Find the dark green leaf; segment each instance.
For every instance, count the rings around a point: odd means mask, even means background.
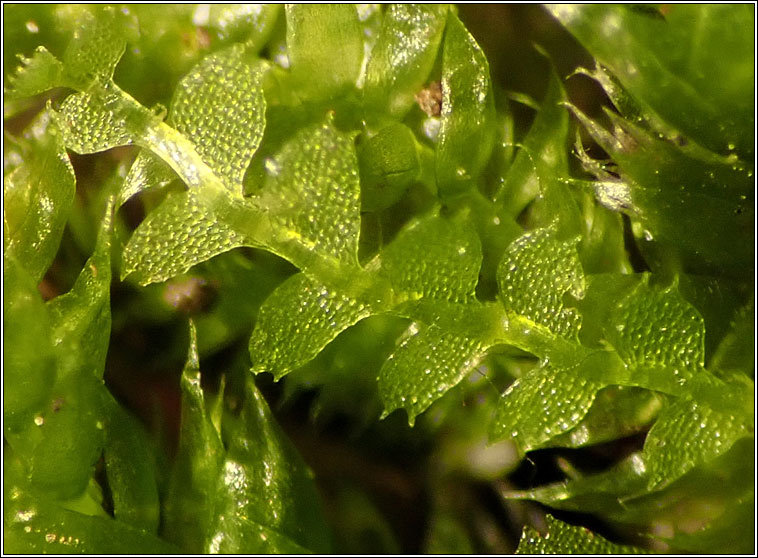
[[[104,451],[105,468],[112,499],[115,519],[137,529],[152,533],[157,533],[160,516],[155,465],[152,458],[150,443],[143,427],[114,400],[106,395],[105,409],[106,417],[106,435]]]
[[[599,61],[613,72],[632,95],[689,138],[722,155],[735,151],[748,161],[753,159],[754,127],[753,93],[754,79],[753,9],[746,5],[715,5],[702,6],[682,4],[667,7],[665,18],[652,18],[621,6],[605,5],[559,5],[548,8],[582,43]]]

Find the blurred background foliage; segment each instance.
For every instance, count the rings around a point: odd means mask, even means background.
[[[487,401],[498,398],[509,382],[537,364],[531,356],[511,351],[488,358],[477,372],[436,403],[410,428],[403,412],[378,420],[383,408],[377,392],[376,374],[407,323],[395,317],[372,317],[345,331],[314,360],[278,384],[265,374],[255,378],[283,427],[314,471],[339,552],[507,553],[515,550],[524,524],[544,528],[546,508],[535,503],[502,499],[502,489],[525,489],[584,473],[604,470],[642,446],[643,434],[579,450],[549,449],[534,451],[522,462],[510,441],[487,446]],[[237,357],[245,352],[258,308],[272,290],[296,270],[290,264],[261,250],[239,249],[198,266],[183,278],[143,288],[114,279],[111,295],[113,324],[104,380],[114,396],[147,425],[160,455],[169,461],[175,449],[179,415],[179,379],[188,349],[187,315],[196,319],[204,387],[215,392],[221,374],[248,365]],[[116,69],[115,82],[144,105],[161,112],[169,105],[176,82],[201,58],[224,45],[244,38],[251,21],[269,30],[259,43],[260,52],[274,60],[285,44],[282,14],[273,26],[264,25],[266,18],[277,18],[276,11],[249,10],[245,5],[199,7],[176,4],[129,6],[139,20],[138,34]],[[488,56],[497,103],[512,108],[514,142],[523,138],[549,85],[551,60],[563,78],[580,66],[593,67],[593,59],[541,5],[461,4],[458,15]],[[137,151],[126,146],[96,156],[69,153],[78,179],[75,205],[57,257],[39,287],[46,301],[69,289],[94,245],[97,217],[103,211],[103,184],[124,175]],[[41,44],[60,57],[84,6],[4,4],[4,79],[17,66],[17,54],[29,55]],[[602,107],[610,104],[598,83],[579,74],[563,81],[570,101],[592,119],[608,122]],[[61,98],[59,91],[35,99],[4,103],[5,132],[17,136],[49,99]],[[164,194],[148,192],[122,207],[117,224],[122,242]],[[616,542],[639,545],[642,540],[593,516],[551,511],[557,517],[585,525]],[[602,156],[602,151],[582,132],[591,155]]]

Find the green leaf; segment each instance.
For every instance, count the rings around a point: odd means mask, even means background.
[[[8,161],[20,156],[20,163],[4,173],[4,193],[3,216],[8,228],[6,238],[6,250],[11,252],[19,259],[35,281],[40,281],[55,257],[75,194],[75,175],[59,134],[50,125],[48,112],[32,125],[29,137],[18,142],[12,156],[8,155]]]
[[[383,112],[399,119],[403,117],[414,103],[414,97],[422,88],[434,65],[446,20],[448,7],[443,5],[423,4],[392,4],[387,7],[377,39],[368,62],[364,87],[364,104],[367,110],[379,113]]]
[[[286,280],[267,298],[260,310],[255,328],[250,340],[250,352],[254,374],[266,371],[272,372],[277,379],[311,360],[343,330],[371,314],[370,308],[365,304],[338,291],[329,289],[301,272]]]
[[[754,310],[754,303],[752,299],[749,304],[739,309],[730,324],[729,330],[722,340],[713,356],[710,366],[714,369],[733,370],[739,370],[749,375],[754,371],[755,363],[754,341],[755,337]]]
[[[315,100],[320,100],[335,97],[356,85],[361,69],[364,53],[362,30],[355,5],[324,5],[320,6],[300,4],[286,5],[287,33],[287,48],[293,83],[304,97]]]
[[[3,369],[3,409],[4,431],[7,435],[8,430],[21,431],[32,423],[34,416],[42,410],[51,393],[56,373],[52,348],[50,320],[34,280],[10,252],[6,251],[4,258],[3,281],[3,322],[4,336]]]
[[[110,99],[105,98],[101,91],[96,91],[92,93],[81,92],[68,96],[61,105],[58,112],[53,112],[53,119],[62,132],[65,145],[79,154],[89,154],[107,150],[115,147],[132,144],[136,135],[135,130],[123,116],[115,111],[110,109],[108,105]]]
[[[479,46],[454,13],[448,12],[442,59],[442,101],[439,137],[436,153],[436,175],[439,192],[444,197],[457,195],[470,189],[475,183],[487,162],[494,144],[495,134],[495,111],[488,63]]]
[[[500,288],[500,296],[507,313],[521,317],[538,328],[544,328],[552,336],[558,336],[576,342],[582,318],[575,309],[564,307],[563,296],[567,292],[580,299],[584,293],[584,277],[575,247],[577,240],[560,241],[555,236],[554,227],[528,232],[512,243],[506,251],[498,269],[498,281]]]
[[[546,445],[553,438],[564,434],[580,423],[590,409],[601,385],[586,379],[580,366],[569,369],[556,369],[548,366],[535,369],[513,382],[509,388],[503,393],[501,402],[497,409],[490,436],[493,441],[511,437],[523,453]]]
[[[672,381],[682,384],[695,373],[704,367],[704,346],[705,328],[702,319],[695,309],[683,299],[674,285],[662,290],[650,288],[644,280],[637,288],[616,304],[609,324],[606,329],[606,338],[616,349],[623,360],[633,367],[671,367]]]
[[[210,208],[194,190],[169,194],[163,203],[144,220],[132,236],[123,253],[122,279],[133,272],[137,281],[144,285],[155,282],[160,282],[185,272],[193,266],[236,247],[249,244],[243,235],[234,230]],[[225,199],[227,209],[240,203],[223,194],[216,199]]]
[[[263,136],[265,125],[265,100],[263,95],[261,63],[246,58],[244,47],[237,45],[206,57],[181,80],[175,92],[171,105],[169,123],[179,132],[191,140],[202,159],[233,193],[241,195],[244,173]]]
[[[72,288],[69,292],[54,299],[48,303],[51,318],[53,343],[57,348],[59,374],[68,375],[86,374],[102,379],[109,341],[111,321],[110,304],[111,263],[110,259],[113,212],[113,201],[111,197],[105,210],[94,253],[88,260]]]
[[[113,399],[106,396],[105,406],[106,420],[104,458],[106,475],[113,503],[113,513],[116,520],[150,533],[157,533],[160,515],[155,465],[151,453],[150,443],[142,426]]]
[[[663,398],[656,392],[639,388],[620,386],[608,386],[598,391],[590,409],[581,421],[569,431],[550,440],[550,445],[556,447],[583,447],[602,443],[626,437],[642,431],[655,419],[662,406]]]
[[[448,219],[432,213],[415,220],[404,227],[393,242],[382,251],[380,257],[381,267],[379,273],[388,279],[395,293],[411,300],[426,297],[457,302],[473,300],[482,260],[482,248],[475,230],[471,227],[466,215],[462,215]]]
[[[723,513],[692,533],[678,532],[666,541],[671,547],[695,554],[704,554],[716,549],[724,553],[751,555],[755,552],[755,501],[754,494],[751,490],[749,495],[744,496],[735,502],[730,502]]]
[[[102,409],[104,392],[102,381],[110,333],[110,241],[113,205],[111,200],[105,212],[95,251],[84,267],[71,291],[52,300],[47,305],[50,322],[52,347],[57,363],[57,379],[51,391],[49,403],[20,436],[12,438],[11,444],[22,459],[28,462],[32,484],[60,500],[77,497],[85,490],[103,444],[104,417]]]
[[[748,161],[753,159],[754,112],[753,108],[754,52],[751,28],[754,14],[748,6],[718,5],[701,6],[679,5],[667,8],[665,17],[651,17],[623,6],[601,5],[558,5],[547,8],[604,66],[608,67],[630,93],[689,138],[722,155],[735,151]]]
[[[479,340],[478,330],[483,320],[475,305],[473,310],[463,305],[445,304],[435,303],[438,318],[428,323],[413,322],[399,341],[396,349],[381,368],[378,379],[380,393],[385,409],[382,416],[386,416],[395,409],[404,408],[408,415],[409,425],[413,425],[416,417],[447,391],[458,384],[470,372],[476,367],[485,355],[487,348]]]
[[[21,64],[8,79],[9,87],[6,93],[11,99],[29,97],[66,84],[63,64],[57,59],[43,46],[39,46],[30,58],[19,56]]]
[[[405,192],[408,187],[418,178],[421,171],[419,149],[412,131],[406,125],[395,123],[383,128],[375,135],[360,145],[358,155],[360,163],[361,201],[363,211],[378,211],[393,205]]]
[[[525,527],[515,554],[645,554],[646,550],[636,547],[620,545],[611,542],[583,527],[576,527],[558,520],[548,514],[546,517],[548,533],[543,536],[532,527]]]
[[[116,65],[125,51],[127,40],[136,37],[136,22],[124,11],[111,7],[98,7],[90,11],[80,11],[79,27],[63,56],[63,61],[68,81],[75,84],[77,89],[82,90],[87,89],[93,82],[102,85],[111,80]]]
[[[430,523],[431,523],[426,539],[424,554],[457,555],[475,554],[474,546],[466,529],[459,518],[457,518],[451,510],[441,509],[436,511]]]
[[[643,454],[648,467],[650,490],[665,486],[700,464],[710,461],[727,451],[739,438],[752,436],[754,428],[752,418],[741,415],[737,409],[732,413],[715,410],[706,404],[682,398],[670,403],[664,410],[646,438]]]
[[[541,193],[547,193],[548,184],[541,184],[542,179],[536,166],[540,160],[547,171],[543,179],[552,180],[568,173],[568,160],[566,148],[569,127],[568,112],[561,104],[566,101],[566,94],[555,69],[551,67],[551,75],[545,97],[522,144],[523,148],[519,150],[514,161],[507,169],[500,187],[495,196],[496,203],[503,206],[506,212],[515,218]]]
[[[215,31],[224,42],[244,42],[247,51],[258,52],[268,41],[281,11],[281,4],[261,4],[257,5],[243,4],[215,4],[210,6],[208,26]]]
[[[190,353],[182,377],[182,419],[179,447],[166,506],[166,537],[180,543],[186,551],[214,553],[270,553],[315,551],[324,553],[329,549],[328,533],[319,508],[318,497],[308,469],[276,424],[265,402],[255,386],[251,376],[244,370],[239,394],[221,393],[217,412],[209,410],[200,384],[195,333],[191,324]]]
[[[23,470],[10,451],[5,451],[4,456],[4,512],[3,547],[5,552],[17,554],[67,554],[71,553],[86,554],[128,554],[132,553],[157,554],[176,554],[179,549],[159,539],[154,535],[109,518],[87,515],[66,509],[51,501],[48,495],[34,492],[24,478]]]
[[[640,246],[653,267],[665,266],[674,272],[685,271],[696,274],[708,273],[745,280],[752,263],[752,224],[754,220],[753,168],[733,157],[720,158],[694,147],[677,145],[675,139],[661,139],[630,121],[609,112],[615,131],[613,136],[575,109],[575,114],[596,140],[615,160],[621,180],[603,180],[596,183],[596,196],[602,204],[607,197],[625,200],[620,206],[609,205],[610,209],[626,211],[637,224],[634,229],[642,240]]]
[[[171,474],[168,493],[164,506],[163,533],[167,540],[174,542],[187,552],[201,552],[210,538],[210,525],[213,519],[213,505],[218,477],[224,458],[224,450],[218,427],[213,422],[207,409],[201,383],[195,325],[190,321],[190,344],[187,360],[181,378],[181,417],[178,448]]]
[[[257,201],[269,213],[273,228],[272,249],[306,271],[314,255],[357,267],[358,239],[360,228],[360,189],[357,158],[352,135],[338,131],[332,123],[332,115],[328,115],[325,122],[309,126],[299,131],[269,162],[263,190]]]
[[[157,157],[150,152],[142,150],[137,156],[132,164],[120,190],[117,202],[117,207],[119,207],[133,196],[149,188],[164,187],[177,178],[176,174],[164,163]]]
[[[222,435],[227,449],[223,472],[223,485],[218,485],[216,502],[217,522],[215,532],[224,535],[227,531],[222,518],[236,516],[267,528],[267,532],[273,531],[279,534],[279,540],[268,541],[259,535],[259,546],[269,552],[283,552],[294,544],[318,553],[328,552],[330,546],[329,531],[324,521],[312,473],[277,424],[267,404],[253,382],[252,376],[244,371],[244,399],[238,416],[226,415],[222,421]],[[275,545],[287,543],[279,550]],[[248,538],[242,531],[242,539]],[[242,546],[236,552],[244,551]]]

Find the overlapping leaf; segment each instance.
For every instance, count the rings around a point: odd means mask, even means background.
[[[645,550],[635,547],[615,544],[592,532],[585,528],[572,526],[547,515],[547,533],[543,536],[531,527],[525,527],[516,554],[573,554],[577,553],[588,554],[644,554]]]
[[[355,86],[360,73],[364,54],[362,31],[358,18],[358,14],[355,5],[331,5],[319,6],[300,4],[286,6],[287,30],[287,49],[293,81],[303,96],[313,99],[321,100],[336,96]]]
[[[43,308],[31,298],[19,297],[19,292],[10,292],[15,300],[10,309],[16,308],[18,304],[25,303],[38,324],[23,333],[24,337],[35,331],[41,335],[33,341],[40,346],[31,348],[28,339],[18,344],[18,350],[28,350],[25,355],[17,354],[17,359],[26,358],[40,366],[27,380],[33,383],[44,379],[55,380],[48,388],[39,389],[38,396],[28,403],[24,413],[15,424],[16,430],[5,432],[10,445],[30,471],[29,477],[33,486],[46,491],[55,499],[64,500],[80,496],[90,480],[95,462],[103,445],[104,416],[102,406],[103,388],[102,379],[110,331],[110,239],[112,219],[112,204],[108,204],[95,251],[84,267],[71,291],[54,299]],[[50,360],[54,361],[55,373],[50,372]],[[17,405],[11,399],[11,411]],[[27,413],[37,410],[33,417]],[[78,432],[73,438],[70,432]]]
[[[242,381],[241,408],[233,412],[220,398],[217,412],[208,408],[200,383],[194,326],[191,326],[191,342],[189,356],[182,378],[182,421],[178,453],[165,512],[167,537],[178,542],[187,551],[250,553],[328,551],[327,531],[319,509],[318,497],[306,466],[277,427],[267,405],[247,373]]]
[[[272,293],[262,306],[258,316],[256,327],[250,340],[250,351],[254,372],[271,371],[278,378],[311,360],[343,330],[371,314],[370,308],[359,301],[318,283],[301,272],[288,279]]]
[[[443,197],[457,195],[471,188],[479,176],[488,160],[494,144],[495,130],[495,110],[487,60],[476,42],[453,12],[448,12],[443,49],[442,74],[442,101],[440,119],[440,127],[435,166],[438,189]]]
[[[610,68],[632,95],[689,138],[718,153],[725,154],[736,150],[748,160],[752,159],[754,125],[744,125],[753,121],[753,45],[749,29],[753,14],[748,7],[679,5],[646,12],[620,6],[602,5],[558,5],[547,8],[605,66]]]
[[[57,251],[74,197],[75,187],[74,173],[59,134],[50,122],[49,114],[45,112],[32,126],[28,138],[19,141],[6,157],[9,163],[4,173],[4,190],[3,219],[7,226],[6,249],[21,261],[34,280],[39,281],[50,266]],[[18,158],[21,162],[15,165],[11,162]]]
[[[383,111],[400,119],[411,108],[416,94],[420,92],[431,70],[435,60],[447,18],[448,6],[420,4],[394,4],[387,7],[377,39],[368,62],[364,87],[364,102],[368,110],[379,112]]]

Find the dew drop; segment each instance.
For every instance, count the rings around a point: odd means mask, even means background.
[[[31,20],[28,20],[25,25],[27,30],[31,33],[35,34],[39,32],[39,28],[35,21]]]
[[[433,117],[425,119],[422,125],[422,129],[425,136],[431,140],[431,141],[436,142],[438,137],[441,126],[441,122],[439,118]]]
[[[271,158],[266,158],[264,162],[264,168],[267,174],[271,176],[277,176],[281,171],[281,166],[275,159]]]
[[[40,426],[42,426],[44,423],[44,418],[40,415],[36,416],[35,415],[34,421],[35,425]]]

